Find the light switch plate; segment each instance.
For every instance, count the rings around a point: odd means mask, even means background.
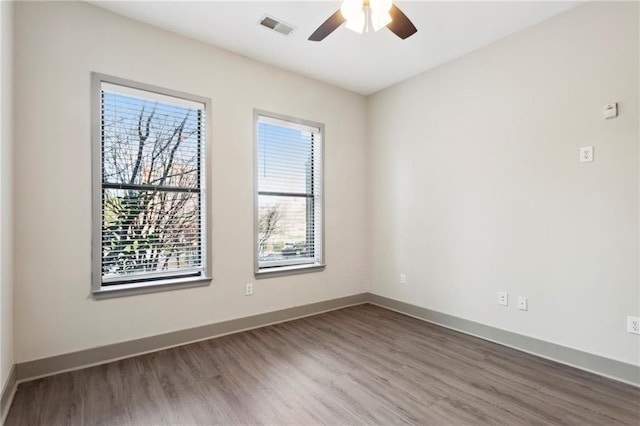
[[[609,119],[617,117],[618,113],[617,103],[611,103],[613,104],[608,104],[603,107],[603,115],[604,119]]]
[[[593,160],[593,146],[589,146],[587,147],[581,147],[579,153],[580,156],[579,159],[580,162],[592,162]]]

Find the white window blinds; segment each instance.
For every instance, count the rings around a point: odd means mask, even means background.
[[[257,261],[259,270],[263,270],[285,266],[322,263],[322,134],[320,125],[316,126],[259,114],[256,121],[257,131],[257,159],[256,163],[257,183],[257,206],[256,210],[257,246]]]
[[[205,104],[177,97],[101,81],[100,97],[101,193],[101,286],[201,276],[204,271],[203,153],[205,142]]]

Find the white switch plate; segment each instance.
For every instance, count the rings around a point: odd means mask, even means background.
[[[247,283],[245,286],[245,295],[248,296],[252,295],[253,293],[253,283]]]
[[[509,293],[500,291],[499,293],[498,291],[498,304],[506,306],[508,305],[508,294]]]
[[[406,275],[404,274],[400,274],[400,284],[406,284]]]
[[[608,104],[603,107],[603,115],[604,119],[608,119],[617,117],[618,113],[617,103],[611,103],[613,104]]]
[[[519,296],[518,299],[518,309],[520,310],[527,311],[528,309],[527,298],[522,296]]]
[[[579,159],[580,162],[592,162],[593,160],[593,146],[589,146],[587,147],[581,147],[579,153],[580,156]]]

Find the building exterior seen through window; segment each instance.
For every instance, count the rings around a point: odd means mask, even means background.
[[[323,261],[322,240],[322,125],[295,119],[289,119],[266,113],[256,113],[256,120],[256,208],[256,248],[257,272],[279,269],[284,267],[321,265]]]

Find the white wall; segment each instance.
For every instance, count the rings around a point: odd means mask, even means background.
[[[640,315],[639,266],[639,53],[638,3],[588,3],[466,56],[373,95],[369,100],[372,233],[372,291],[384,296],[629,363],[640,363],[640,337],[625,333],[626,315]],[[578,147],[595,145],[595,162],[578,164]],[[613,120],[602,120],[602,106],[611,102],[619,102],[620,116]],[[508,308],[497,306],[496,292],[505,289],[512,296]],[[530,304],[528,313],[515,308],[517,295],[527,296]],[[407,285],[399,285],[399,273],[407,274]]]
[[[7,379],[14,361],[13,322],[13,226],[12,221],[13,211],[12,188],[13,140],[13,10],[13,2],[1,1],[0,6],[0,391]]]
[[[366,100],[361,96],[287,72],[116,15],[85,3],[41,3],[21,2],[16,5],[16,106],[15,219],[16,362],[22,362],[49,356],[358,293],[367,291],[366,258],[366,177],[362,172],[365,160]],[[213,226],[213,285],[206,287],[96,301],[90,295],[91,188],[90,159],[90,75],[91,70],[212,98],[213,105],[212,194],[214,206],[210,216]],[[252,191],[253,107],[324,123],[326,127],[325,153],[326,271],[253,281],[253,196]],[[244,297],[244,283],[255,282],[253,297]]]

